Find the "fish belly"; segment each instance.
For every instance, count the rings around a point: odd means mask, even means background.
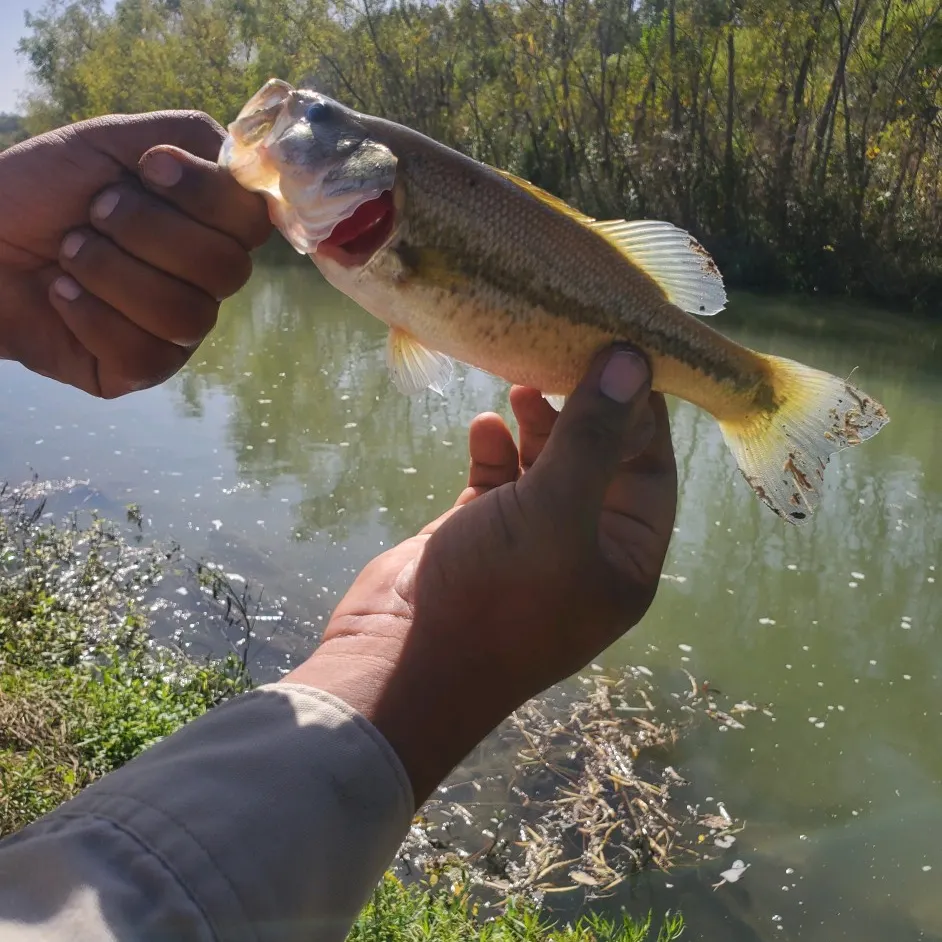
[[[653,389],[686,399],[720,418],[741,416],[747,410],[753,385],[755,356],[669,304],[658,316],[646,319],[612,318],[610,326],[582,323],[504,293],[485,283],[455,281],[446,287],[403,276],[392,258],[356,276],[336,265],[315,260],[328,280],[369,312],[392,327],[403,330],[425,346],[494,375],[510,383],[533,387],[548,395],[569,395],[581,380],[599,350],[619,340],[638,346],[651,361]]]

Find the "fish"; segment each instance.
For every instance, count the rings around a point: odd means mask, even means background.
[[[406,395],[429,390],[443,394],[458,360],[514,384],[536,388],[559,409],[601,349],[618,341],[635,345],[649,361],[653,390],[684,399],[714,416],[742,474],[760,500],[784,520],[797,525],[809,520],[822,499],[825,468],[832,454],[873,437],[890,419],[882,404],[846,380],[789,359],[752,350],[729,339],[701,319],[721,312],[728,304],[723,279],[711,256],[692,235],[666,221],[595,219],[521,177],[480,162],[401,124],[357,111],[321,93],[272,78],[251,98],[228,128],[217,160],[244,188],[264,195],[272,222],[297,252],[308,255],[327,281],[389,327],[385,358],[394,385]]]

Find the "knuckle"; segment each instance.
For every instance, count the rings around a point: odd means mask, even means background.
[[[216,324],[218,312],[218,303],[201,292],[188,292],[175,303],[168,307],[175,312],[172,323],[168,324],[168,339],[179,348],[192,349],[199,345]]]
[[[578,421],[573,423],[570,429],[570,440],[577,453],[587,453],[592,455],[605,454],[616,449],[618,442],[618,426],[603,416],[593,415],[582,418]]]
[[[181,281],[192,287],[202,294],[209,296],[205,304],[213,301],[217,303],[238,292],[249,279],[252,269],[251,259],[246,252],[234,244],[232,246],[213,244],[215,240],[211,240],[210,244],[201,251],[186,253],[182,252],[174,268]]]
[[[166,381],[181,369],[189,359],[189,352],[171,347],[165,343],[156,340],[149,343],[136,343],[132,349],[122,351],[121,368],[111,370],[99,360],[99,383],[98,396],[103,399],[116,399],[131,393],[155,387]]]
[[[192,134],[205,140],[209,146],[218,148],[225,133],[224,129],[210,114],[196,110],[187,110],[179,113],[181,119],[189,125]]]
[[[241,289],[251,276],[253,267],[251,255],[238,240],[215,231],[205,230],[192,243],[193,252],[181,253],[181,263],[186,259],[185,270],[181,271],[182,279],[201,289],[217,301],[221,301]]]
[[[96,392],[97,397],[106,400],[113,400],[143,388],[147,388],[146,384],[140,384],[133,380],[123,377],[109,377],[105,376],[99,381],[100,385]]]
[[[266,203],[262,197],[253,195],[256,203],[256,212],[250,217],[251,221],[248,230],[248,236],[247,241],[250,248],[257,248],[263,245],[269,238],[273,230]]]
[[[201,111],[191,110],[174,110],[156,113],[152,118],[156,121],[163,121],[167,123],[170,136],[166,143],[177,146],[200,158],[210,161],[216,161],[225,132],[221,125],[209,115]]]
[[[249,281],[253,268],[251,257],[247,253],[241,252],[232,257],[231,263],[220,265],[218,280],[219,288],[215,294],[221,299],[235,294]]]

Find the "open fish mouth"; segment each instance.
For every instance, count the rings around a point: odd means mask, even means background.
[[[218,162],[229,169],[242,186],[265,195],[272,221],[298,253],[320,256],[347,268],[365,263],[392,238],[398,213],[394,198],[397,158],[387,146],[372,138],[362,122],[363,116],[311,89],[296,89],[281,80],[270,80],[252,97],[229,128]]]
[[[393,231],[395,223],[395,207],[392,191],[386,190],[377,197],[360,203],[351,215],[336,224],[328,237],[320,242],[315,253],[346,267],[351,267],[364,264],[386,243]]]

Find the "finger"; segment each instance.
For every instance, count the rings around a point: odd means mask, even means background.
[[[246,248],[256,248],[268,238],[271,228],[264,200],[240,187],[231,175],[216,164],[225,134],[224,129],[208,115],[194,111],[164,111],[138,115],[111,115],[82,122],[70,127],[67,133],[76,135],[129,170],[140,173],[160,196],[167,198],[199,221],[234,237]]]
[[[198,222],[135,183],[127,182],[106,189],[92,203],[90,215],[93,226],[127,253],[154,268],[201,289],[219,301],[235,293],[246,283],[251,273],[251,258],[242,245],[233,238]]]
[[[675,520],[677,497],[677,473],[670,433],[669,415],[663,396],[653,393],[650,398],[650,408],[655,427],[653,436],[646,449],[634,459],[624,463],[610,486],[603,505],[609,512],[604,518],[604,525],[599,534],[601,549],[616,571],[631,576],[629,583],[622,583],[622,591],[628,585],[650,587],[652,599],[671,539]]]
[[[139,170],[144,183],[157,195],[173,204],[198,222],[231,236],[247,249],[255,249],[266,241],[272,230],[265,201],[259,194],[249,192],[239,185],[228,171],[215,163],[215,159],[205,160],[174,147],[160,146],[150,150],[141,157]]]
[[[2,334],[0,341],[0,360],[6,354],[30,370],[73,386],[93,395],[98,395],[98,384],[94,359],[65,325],[59,313],[48,298],[53,282],[63,274],[57,265],[48,265],[37,271],[35,279],[23,279],[20,283],[2,284],[4,302],[10,312],[29,311],[29,317],[15,316],[4,319],[1,314]]]
[[[676,481],[676,464],[671,438],[669,416],[664,397],[659,394],[651,394],[649,400],[652,435],[646,447],[633,457],[623,461],[611,483],[604,502],[605,508],[635,519],[643,517],[649,527],[658,528],[666,516],[659,513],[662,504],[672,520],[676,501],[676,487],[668,486],[665,491],[665,481],[670,485]]]
[[[69,130],[100,151],[107,154],[129,170],[136,171],[141,155],[157,145],[170,145],[209,161],[217,160],[225,134],[224,128],[208,115],[197,111],[179,111],[170,110],[142,114],[122,115],[111,115],[95,118],[75,124]]]
[[[218,307],[216,300],[204,291],[168,275],[129,255],[108,239],[91,229],[70,232],[61,243],[59,259],[60,267],[85,289],[148,333],[163,340],[189,348],[198,344],[215,324]]]
[[[549,512],[559,523],[589,532],[595,528],[606,492],[618,469],[623,456],[638,436],[639,424],[645,422],[649,411],[650,369],[641,355],[622,345],[599,355],[564,407],[542,453],[520,485],[521,500],[537,501],[540,512]]]
[[[676,463],[672,440],[669,413],[664,396],[659,393],[651,393],[648,400],[650,410],[646,422],[639,422],[638,432],[628,444],[630,451],[634,450],[634,456],[630,457],[626,470],[633,474],[676,473]]]
[[[539,391],[528,387],[514,386],[510,392],[510,403],[519,427],[520,447],[520,464],[524,471],[529,470],[541,453],[560,414],[545,400]]]
[[[519,470],[519,455],[512,435],[503,419],[495,413],[486,413],[476,417],[470,426],[469,437],[470,466],[468,484],[470,488],[493,488],[516,480]]]
[[[653,433],[647,445],[640,453],[623,461],[609,488],[604,504],[605,508],[630,516],[639,514],[647,518],[657,518],[655,511],[660,502],[658,495],[663,491],[665,482],[676,482],[676,466],[670,429],[669,414],[663,395],[652,393],[649,398],[650,418]],[[669,498],[668,503],[672,505],[676,502],[676,488],[669,488],[664,492]]]
[[[49,291],[50,302],[81,346],[95,359],[96,376],[93,383],[82,384],[86,391],[105,398],[112,398],[161,383],[179,370],[189,357],[190,352],[174,344],[159,340],[130,321],[118,311],[85,290],[71,276],[63,275],[53,282]]]

